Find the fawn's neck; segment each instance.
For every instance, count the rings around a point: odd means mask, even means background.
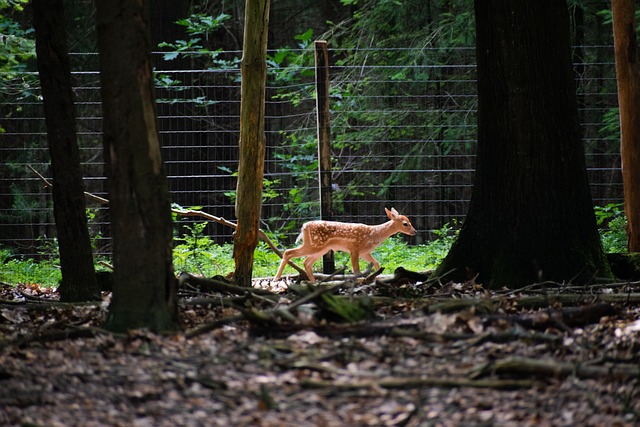
[[[371,233],[372,241],[377,245],[381,243],[389,237],[395,233],[394,222],[390,220],[382,224],[377,225],[372,227],[373,229]]]

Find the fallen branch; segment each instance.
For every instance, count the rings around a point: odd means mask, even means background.
[[[205,286],[209,290],[232,294],[241,295],[249,292],[258,295],[274,295],[274,293],[267,290],[248,287],[237,286],[220,280],[210,279],[194,276],[183,271],[178,277],[178,281],[180,285],[187,283],[200,287]]]
[[[530,313],[524,313],[516,315],[498,315],[490,316],[484,321],[487,323],[497,320],[505,320],[511,323],[515,323],[525,328],[540,330],[545,330],[551,327],[566,329],[572,327],[579,327],[599,322],[602,317],[615,315],[620,311],[608,303],[598,303],[577,307],[566,307],[559,309],[548,309]]]
[[[472,380],[464,378],[387,378],[378,380],[356,380],[352,382],[321,381],[317,380],[305,380],[301,381],[301,386],[308,388],[328,388],[340,391],[344,391],[373,388],[396,389],[415,389],[431,387],[456,388],[462,387],[479,388],[490,388],[502,390],[509,390],[525,388],[530,388],[538,384],[534,381],[528,380],[502,380],[498,379],[480,380]]]
[[[479,335],[473,335],[468,341],[468,346],[477,346],[487,342],[498,343],[505,343],[517,340],[522,340],[526,342],[549,344],[555,345],[562,342],[562,336],[540,332],[527,331],[517,327],[515,327],[508,330],[499,332],[489,332]]]
[[[606,378],[621,380],[626,380],[640,377],[640,366],[628,364],[617,364],[605,366],[597,366],[575,363],[560,362],[553,360],[542,360],[527,358],[513,357],[486,363],[472,370],[470,376],[472,378],[479,378],[491,375],[519,376],[523,376],[539,378],[564,378],[570,376],[575,376],[583,379]]]
[[[572,285],[550,281],[545,281],[531,284],[519,288],[502,291],[494,291],[496,296],[501,295],[505,296],[516,295],[527,293],[532,294],[551,294],[553,290],[558,290],[558,293],[581,292],[587,292],[591,294],[601,294],[605,289],[620,288],[628,288],[630,291],[636,288],[640,289],[640,282],[636,281],[612,282],[587,285]]]
[[[509,301],[515,301],[518,307],[531,309],[536,308],[547,307],[551,305],[559,304],[564,306],[571,305],[579,305],[600,302],[615,304],[635,304],[640,303],[640,293],[610,293],[588,294],[577,293],[573,294],[550,294],[535,296],[530,296],[515,298],[509,298]],[[493,299],[498,299],[501,297],[494,297]]]
[[[402,267],[398,267],[394,272],[393,276],[383,279],[379,279],[380,282],[384,284],[396,284],[397,282],[404,281],[415,283],[420,282],[425,282],[429,281],[430,274],[426,273],[416,272],[406,269]]]
[[[314,291],[302,297],[288,305],[288,309],[296,308],[302,305],[310,302],[318,298],[323,294],[332,292],[340,288],[344,287],[347,282],[343,282],[329,286],[321,286],[317,287]]]
[[[280,324],[277,319],[284,319],[290,323],[287,327],[290,331],[292,327],[297,330],[307,327],[296,320],[298,319],[293,313],[297,308],[318,298],[324,293],[331,292],[340,287],[344,286],[344,283],[336,285],[319,287],[312,292],[298,299],[287,305],[282,305],[272,309],[264,310],[259,310],[253,307],[244,309],[239,307],[240,314],[217,320],[213,322],[195,329],[185,334],[188,339],[216,329],[229,323],[246,320],[257,326],[265,326],[271,329]],[[245,293],[255,291],[244,287],[240,287],[219,282],[218,286],[222,285],[220,289],[242,291]],[[257,290],[256,294],[267,295],[275,295],[267,291]],[[193,277],[186,273],[182,273],[181,278],[183,275]],[[211,280],[196,278],[199,280]]]
[[[93,338],[99,335],[108,335],[117,338],[127,338],[128,334],[119,333],[110,331],[97,327],[69,327],[68,329],[60,330],[52,330],[38,331],[31,336],[19,338],[12,340],[0,342],[0,350],[10,346],[17,348],[24,346],[31,343],[44,343],[69,340],[70,339],[89,338]]]
[[[231,307],[243,304],[248,300],[248,295],[241,295],[243,296],[219,297],[220,296],[212,297],[199,297],[184,299],[179,299],[179,304],[187,307],[192,306],[224,307]]]
[[[535,309],[554,305],[571,306],[590,304],[601,302],[605,303],[631,305],[640,303],[640,293],[610,293],[588,294],[577,293],[573,294],[551,294],[536,296],[529,296],[519,297],[513,296],[506,298],[499,295],[488,299],[482,298],[469,297],[454,299],[447,297],[429,297],[406,299],[417,309],[422,309],[429,314],[437,311],[454,312],[473,307],[490,309],[492,304],[498,304],[502,302],[515,303],[515,308],[524,309]],[[383,296],[372,296],[372,302],[375,307],[383,305],[387,305],[400,302],[400,298],[395,298]]]
[[[215,320],[215,321],[199,327],[185,333],[185,337],[188,339],[196,337],[203,334],[214,330],[225,325],[236,322],[241,321],[246,319],[243,314],[237,314],[239,315],[230,316]]]

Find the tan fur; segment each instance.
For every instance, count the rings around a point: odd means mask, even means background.
[[[286,250],[274,280],[279,280],[286,265],[293,258],[305,256],[304,267],[310,281],[315,281],[312,269],[313,263],[330,250],[349,252],[354,272],[358,276],[360,272],[358,259],[361,258],[373,264],[376,270],[380,268],[380,263],[370,254],[373,250],[389,237],[399,232],[409,235],[415,235],[416,231],[407,217],[399,214],[393,207],[391,210],[384,208],[390,220],[385,223],[373,226],[355,223],[347,223],[328,221],[313,221],[305,223],[302,228],[299,238],[302,237],[303,244],[296,248]]]

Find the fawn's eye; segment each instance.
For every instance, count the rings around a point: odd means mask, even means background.
[[[406,228],[408,225],[408,223],[404,222],[403,224]]]

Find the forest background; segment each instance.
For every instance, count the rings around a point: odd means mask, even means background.
[[[410,242],[414,244],[450,237],[466,214],[473,178],[476,131],[476,97],[473,6],[471,1],[442,2],[346,1],[277,2],[271,9],[266,135],[268,140],[262,227],[283,246],[290,246],[302,222],[319,216],[312,40],[321,38],[329,40],[335,220],[381,223],[385,205],[408,215],[420,234]],[[161,1],[152,4],[152,33],[155,56],[159,130],[174,203],[233,219],[239,112],[242,1],[178,3]],[[2,88],[0,148],[0,241],[8,254],[55,259],[55,232],[50,193],[29,166],[49,177],[45,127],[35,66],[33,36],[26,1],[3,2]],[[606,250],[624,251],[624,219],[621,213],[622,189],[619,161],[619,127],[609,2],[571,1],[570,9],[579,105],[592,193],[601,227],[620,231],[617,238],[604,232]],[[94,19],[93,1],[71,2],[66,9],[78,118],[79,136],[87,191],[99,195],[106,194],[100,138],[101,120],[95,28],[85,23]],[[230,243],[232,230],[221,225],[181,219],[175,233],[185,266],[189,258],[201,266],[213,260],[224,274],[213,244]],[[92,203],[88,211],[96,254],[108,256],[111,244],[106,208]],[[427,269],[439,260],[420,259],[416,268]],[[209,254],[206,259],[193,258],[195,251]]]
[[[318,288],[291,283],[285,292],[266,290],[274,281],[257,280],[253,289],[233,287],[219,277],[209,280],[185,273],[177,281],[170,267],[170,219],[167,187],[149,186],[165,205],[139,204],[135,214],[165,214],[161,227],[152,221],[119,221],[117,202],[136,191],[110,191],[115,264],[113,288],[93,304],[66,304],[61,291],[28,283],[1,284],[0,423],[10,425],[348,425],[631,425],[638,420],[638,282],[583,284],[581,280],[548,280],[540,273],[519,288],[488,288],[473,279],[449,282],[404,270],[404,274],[421,279],[409,283],[400,276],[341,280]],[[539,82],[535,70],[560,70],[563,87],[573,86],[570,63],[564,2],[477,2],[481,132],[477,138],[472,2],[403,2],[277,3],[271,23],[273,47],[269,56],[268,163],[263,227],[286,247],[301,221],[318,216],[310,42],[326,37],[332,48],[332,103],[336,218],[374,223],[387,203],[411,217],[419,232],[413,244],[452,233],[458,205],[465,214],[477,144],[479,171],[500,171],[501,150],[486,151],[488,118],[501,117],[501,96],[487,97],[491,59],[517,58],[496,63],[501,70],[520,65],[526,81]],[[239,29],[236,14],[207,3],[181,10],[171,1],[153,3],[156,53],[159,124],[175,203],[231,218],[237,137]],[[5,110],[3,152],[7,209],[7,228],[13,253],[1,259],[3,270],[22,253],[42,259],[55,257],[49,193],[38,173],[49,176],[29,32],[18,25],[30,5],[22,0],[8,3],[6,26],[16,24],[10,46],[25,46],[25,51],[8,51]],[[568,249],[552,260],[568,265],[563,257],[597,244],[582,157],[573,92],[533,85],[528,98],[520,97],[521,129],[540,124],[540,117],[571,124],[571,135],[559,134],[573,150],[545,170],[545,199],[525,190],[515,194],[533,202],[496,204],[500,209],[477,209],[478,191],[451,255],[471,224],[490,224],[493,218],[516,217],[530,242],[542,235],[544,255]],[[570,7],[582,127],[599,221],[620,220],[619,144],[608,3],[571,2]],[[110,91],[102,100],[137,100],[151,88],[151,68],[128,51],[136,38],[121,23],[139,22],[141,2],[98,0],[98,21],[102,86],[123,80],[130,91]],[[73,56],[83,158],[90,192],[103,194],[99,101],[94,50],[77,49]],[[196,255],[230,239],[230,229],[219,233],[215,224],[175,221],[177,248]],[[517,55],[492,55],[486,34],[503,29],[510,18],[538,11],[519,21],[547,31],[521,31],[531,26],[511,26],[531,51],[506,48]],[[146,143],[145,138],[114,138],[110,131],[129,120],[115,102],[104,102],[106,152],[130,154],[124,149]],[[75,46],[92,46],[93,8],[89,2],[70,4],[69,27],[76,27]],[[111,246],[105,211],[93,204],[89,211],[96,252],[107,254]],[[556,152],[553,138],[527,139],[525,161]],[[590,240],[570,240],[546,230],[575,230],[581,216],[590,218]],[[580,199],[552,184],[574,181],[562,169],[580,163]],[[544,99],[560,100],[558,109],[526,109]],[[561,126],[536,126],[531,134],[548,136]],[[54,0],[33,1],[55,16]],[[138,177],[149,169],[133,168],[118,176]],[[157,149],[138,150],[136,160],[150,154],[157,161]],[[481,238],[480,250],[489,253],[496,245]],[[389,252],[411,258],[412,252],[398,246]],[[505,223],[495,234],[509,235],[509,221]],[[330,13],[299,14],[297,7]],[[529,244],[521,238],[511,253]],[[47,220],[41,223],[27,221],[31,216]],[[164,38],[162,27],[176,33]],[[43,33],[37,28],[39,53]],[[153,332],[185,330],[167,335]],[[544,56],[549,62],[529,61]]]

